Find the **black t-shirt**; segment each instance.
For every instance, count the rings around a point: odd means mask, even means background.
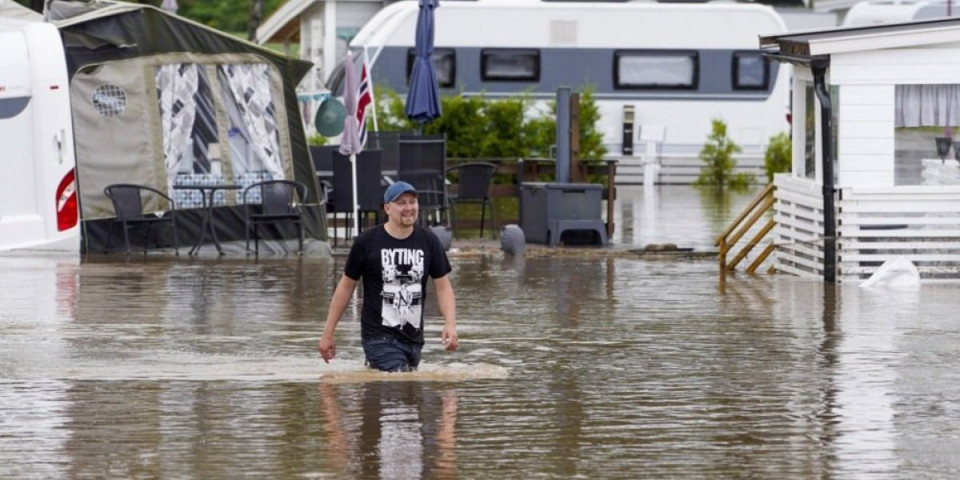
[[[363,281],[363,303],[361,317],[361,334],[363,338],[372,338],[385,335],[392,335],[422,345],[424,341],[422,321],[426,295],[427,278],[441,278],[452,270],[442,244],[433,232],[417,226],[408,238],[397,239],[389,235],[383,225],[362,232],[355,241],[350,251],[345,268],[345,274],[352,279]]]

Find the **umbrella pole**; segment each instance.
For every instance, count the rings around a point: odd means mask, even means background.
[[[357,187],[357,163],[356,154],[351,154],[350,158],[352,173],[352,191],[353,213],[352,215],[353,219],[353,225],[354,239],[359,235],[358,224],[359,209]]]

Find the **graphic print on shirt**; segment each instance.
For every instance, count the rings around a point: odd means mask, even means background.
[[[408,323],[417,330],[421,329],[421,317],[423,293],[421,280],[424,274],[424,251],[420,249],[397,248],[397,249],[381,249],[381,263],[383,284],[381,313],[383,325],[389,327],[401,327]]]

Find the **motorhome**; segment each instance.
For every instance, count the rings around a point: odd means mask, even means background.
[[[0,144],[3,150],[0,159],[0,251],[33,250],[79,252],[80,242],[73,135],[65,55],[59,32],[53,25],[37,21],[15,19],[10,16],[0,16]]]
[[[744,153],[762,166],[762,149],[771,136],[788,129],[789,89],[789,66],[769,62],[758,51],[758,36],[786,32],[784,21],[772,8],[762,5],[719,2],[692,4],[641,2],[610,3],[548,2],[538,0],[482,0],[442,2],[435,12],[435,47],[433,57],[442,94],[482,95],[492,99],[523,94],[537,100],[552,100],[560,86],[592,91],[602,116],[599,127],[610,155],[627,161],[642,154],[640,139],[657,141],[662,160],[693,161],[699,170],[698,154],[711,130],[712,119],[723,119],[733,140],[743,147]],[[382,8],[352,39],[350,47],[366,56],[374,85],[384,85],[399,93],[405,92],[412,66],[414,39],[419,6],[417,1],[400,1]],[[338,92],[341,81],[335,70],[327,84]],[[656,135],[642,135],[644,128]]]

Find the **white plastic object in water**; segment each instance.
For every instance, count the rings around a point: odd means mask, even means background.
[[[904,257],[898,257],[884,263],[874,274],[859,286],[863,288],[876,287],[897,287],[901,288],[906,287],[914,288],[919,286],[920,282],[920,276],[917,268],[911,261]]]

